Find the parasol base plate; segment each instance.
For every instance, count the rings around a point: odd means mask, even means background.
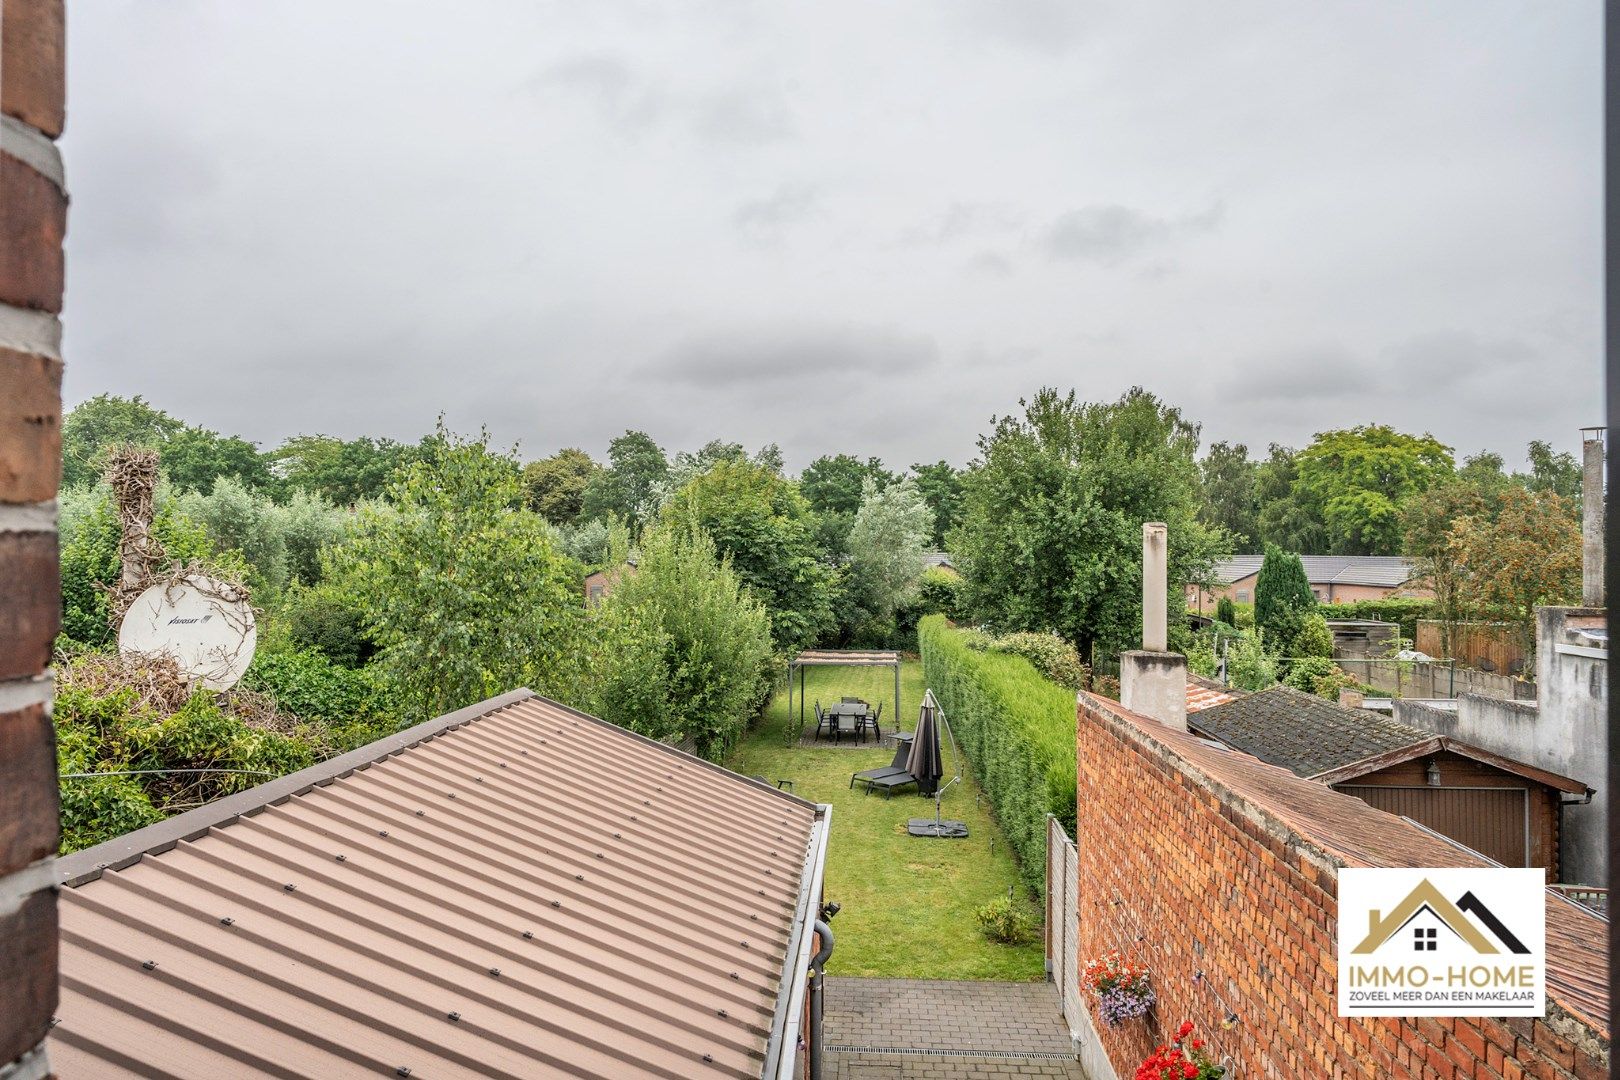
[[[932,838],[967,838],[969,834],[967,825],[961,821],[945,820],[941,821],[927,818],[913,818],[908,820],[908,833],[913,836]]]

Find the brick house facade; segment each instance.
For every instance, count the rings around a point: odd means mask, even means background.
[[[1081,694],[1078,712],[1078,935],[1080,962],[1115,948],[1150,968],[1159,1001],[1148,1017],[1111,1029],[1095,1022],[1094,999],[1090,1054],[1124,1078],[1185,1019],[1194,1022],[1217,1058],[1226,1057],[1240,1078],[1394,1077],[1400,1080],[1591,1080],[1609,1075],[1607,924],[1569,903],[1548,899],[1548,1013],[1544,1019],[1342,1019],[1336,1016],[1336,878],[1339,866],[1480,865],[1442,840],[1352,797],[1127,711],[1112,701]]]
[[[0,1011],[0,1074],[28,1080],[49,1074],[43,1042],[57,998],[57,919],[53,859],[59,843],[59,809],[48,662],[59,621],[60,602],[55,503],[60,475],[60,313],[63,296],[63,245],[68,204],[56,140],[64,124],[64,13],[62,0],[5,0],[0,11],[0,983],[6,1008]]]

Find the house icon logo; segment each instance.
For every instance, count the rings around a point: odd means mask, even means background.
[[[1472,891],[1466,891],[1454,902],[1447,899],[1426,876],[1385,916],[1375,909],[1369,910],[1369,928],[1366,936],[1350,950],[1353,956],[1371,955],[1382,948],[1403,943],[1413,952],[1436,952],[1439,948],[1441,931],[1448,931],[1481,955],[1498,955],[1504,952],[1526,956],[1530,951]]]
[[[1338,1015],[1346,1017],[1471,1016],[1541,1016],[1545,1014],[1545,936],[1547,900],[1543,870],[1476,866],[1452,868],[1340,868],[1338,872]]]

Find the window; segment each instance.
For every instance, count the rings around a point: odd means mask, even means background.
[[[1238,590],[1236,593],[1236,602],[1241,603],[1245,603],[1249,602],[1250,598],[1248,591],[1244,590]]]
[[[1414,947],[1416,951],[1437,951],[1437,930],[1432,927],[1420,927],[1414,929]]]

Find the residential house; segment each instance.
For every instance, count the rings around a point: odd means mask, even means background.
[[[1430,597],[1433,593],[1418,582],[1416,566],[1412,560],[1399,557],[1371,556],[1306,556],[1301,557],[1310,587],[1320,603],[1341,603],[1397,597]],[[1221,584],[1212,592],[1191,584],[1187,586],[1187,605],[1200,611],[1213,607],[1220,597],[1227,597],[1239,603],[1253,602],[1255,584],[1263,559],[1263,555],[1243,555],[1216,562],[1213,578]]]
[[[159,1075],[373,1077],[797,1078],[819,1046],[822,884],[829,821],[826,809],[525,691],[515,691],[60,860],[61,996],[51,1037],[50,1062],[61,1077]]]
[[[1414,820],[1504,865],[1547,869],[1549,883],[1561,881],[1560,828],[1566,802],[1586,800],[1592,790],[1577,780],[1370,711],[1348,708],[1284,685],[1202,709],[1188,718],[1189,730],[1387,811]]]
[[[636,574],[637,562],[633,556],[621,566],[601,569],[588,574],[584,579],[583,586],[587,607],[596,607],[611,593],[624,576]]]
[[[926,568],[936,568],[956,576],[960,576],[958,569],[947,552],[925,552],[924,557]]]

